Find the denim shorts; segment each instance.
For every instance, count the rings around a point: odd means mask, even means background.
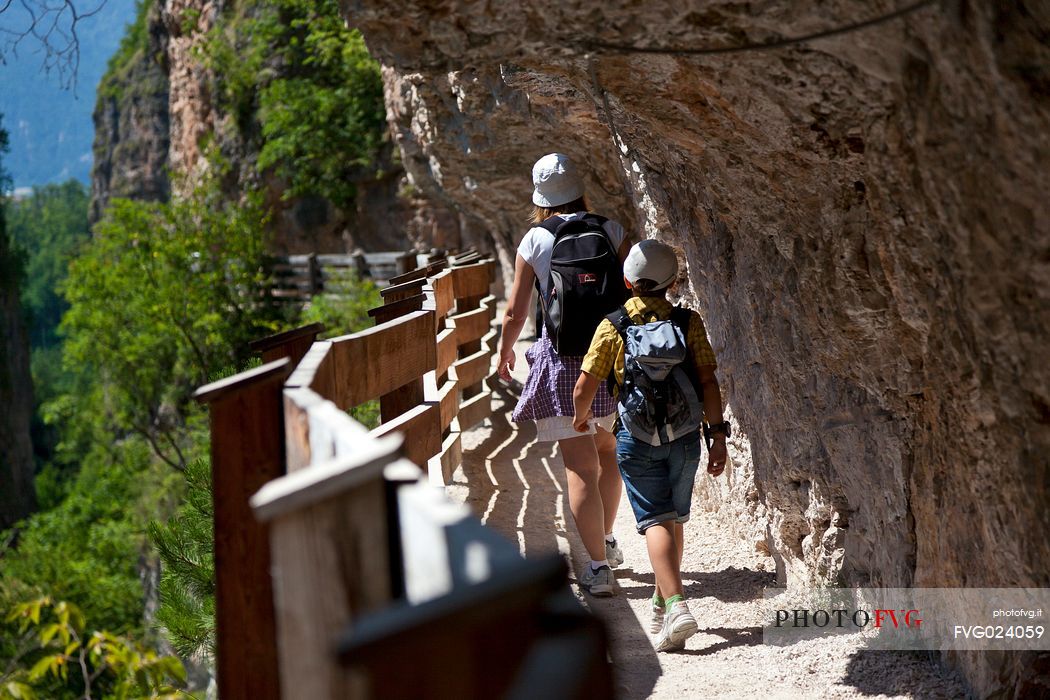
[[[650,526],[670,520],[685,522],[689,517],[693,485],[701,457],[701,440],[699,432],[660,446],[653,446],[636,439],[622,426],[617,433],[617,462],[625,483],[628,499],[636,518],[638,532],[643,532]]]

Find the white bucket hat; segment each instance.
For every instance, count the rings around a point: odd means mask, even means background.
[[[657,240],[647,239],[632,246],[624,262],[624,277],[633,285],[643,278],[657,283],[653,291],[664,289],[676,280],[678,268],[677,257],[672,247]]]
[[[544,156],[535,163],[532,173],[534,186],[533,203],[538,206],[547,208],[559,206],[573,201],[581,197],[584,191],[583,183],[569,157],[560,153],[553,153]]]

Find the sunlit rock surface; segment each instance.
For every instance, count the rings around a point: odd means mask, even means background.
[[[457,208],[470,225],[487,231],[507,273],[529,209],[530,166],[541,154],[556,150],[571,154],[586,171],[592,208],[623,220],[637,235],[653,235],[679,246],[688,271],[681,296],[702,309],[721,367],[723,386],[741,431],[737,471],[727,483],[700,485],[702,503],[723,513],[739,535],[772,552],[784,581],[835,581],[888,586],[1050,586],[1048,463],[1050,451],[1050,206],[1050,47],[1050,14],[1043,3],[934,3],[904,17],[802,45],[707,55],[629,53],[595,44],[696,49],[757,44],[856,23],[893,11],[904,4],[835,0],[820,3],[524,2],[343,0],[344,12],[383,63],[391,125],[416,188]],[[1039,681],[1030,659],[970,655],[958,659],[980,695]]]

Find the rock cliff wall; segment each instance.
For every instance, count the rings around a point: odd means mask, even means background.
[[[168,65],[167,51],[169,40],[159,6],[152,4],[144,17],[144,31],[133,41],[126,39],[122,54],[112,60],[109,70],[100,83],[94,116],[95,132],[91,186],[90,221],[97,221],[111,198],[118,197],[149,201],[167,201],[170,188],[168,170],[169,130]]]
[[[137,45],[127,42],[101,83],[95,114],[96,134],[92,180],[92,221],[97,221],[111,196],[165,202],[172,192],[169,175],[175,174],[175,189],[188,191],[204,162],[207,144],[218,146],[234,172],[227,187],[234,198],[248,185],[261,186],[273,211],[271,241],[274,253],[290,253],[391,250],[438,245],[465,248],[473,239],[461,237],[459,216],[422,196],[414,196],[402,169],[393,161],[394,148],[388,148],[378,168],[384,175],[359,183],[357,201],[345,211],[320,197],[284,197],[288,184],[268,173],[257,173],[257,134],[243,133],[217,96],[217,82],[203,59],[211,31],[226,18],[251,9],[215,0],[156,0],[148,8],[143,31],[137,35]],[[230,21],[224,30],[234,37],[241,24]]]
[[[34,461],[30,433],[30,424],[33,413],[33,390],[31,381],[29,343],[19,289],[20,266],[16,260],[7,234],[3,206],[0,201],[0,406],[4,407],[0,414],[0,532],[32,513],[36,505],[34,482]],[[4,134],[0,132],[0,146],[4,145]],[[5,175],[0,171],[0,180]]]
[[[677,245],[688,271],[680,292],[704,312],[728,400],[741,431],[729,480],[699,486],[706,506],[721,511],[741,535],[773,553],[784,581],[843,581],[884,586],[1050,586],[1050,523],[1050,366],[1045,359],[1050,332],[1050,213],[1045,194],[1050,186],[1050,14],[1043,3],[932,2],[905,16],[807,43],[720,53],[637,52],[624,47],[711,49],[759,44],[866,21],[896,11],[902,4],[853,0],[799,3],[671,2],[525,2],[512,5],[468,0],[412,0],[396,8],[374,0],[343,0],[344,13],[384,64],[389,118],[408,171],[418,188],[453,205],[471,225],[488,228],[508,273],[529,205],[531,163],[553,149],[571,154],[586,169],[593,208],[620,218],[638,235],[656,236]],[[1031,658],[961,657],[976,692],[1031,692],[1040,675]]]

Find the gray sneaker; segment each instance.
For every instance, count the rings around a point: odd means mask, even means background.
[[[651,634],[659,634],[663,628],[665,612],[665,606],[661,604],[659,605],[654,602],[652,598],[650,598],[650,625],[649,630]]]
[[[675,602],[665,614],[663,627],[656,641],[656,650],[661,652],[668,651],[675,651],[684,649],[686,640],[698,631],[698,624],[689,609],[687,604],[684,600]]]
[[[601,566],[597,571],[593,571],[588,563],[584,567],[578,579],[579,585],[585,590],[595,597],[607,597],[615,595],[616,591],[615,586],[615,579],[611,570],[608,566]]]
[[[614,539],[611,543],[606,540],[605,545],[605,554],[610,566],[614,568],[623,564],[624,560],[622,550],[618,547],[618,542]]]

